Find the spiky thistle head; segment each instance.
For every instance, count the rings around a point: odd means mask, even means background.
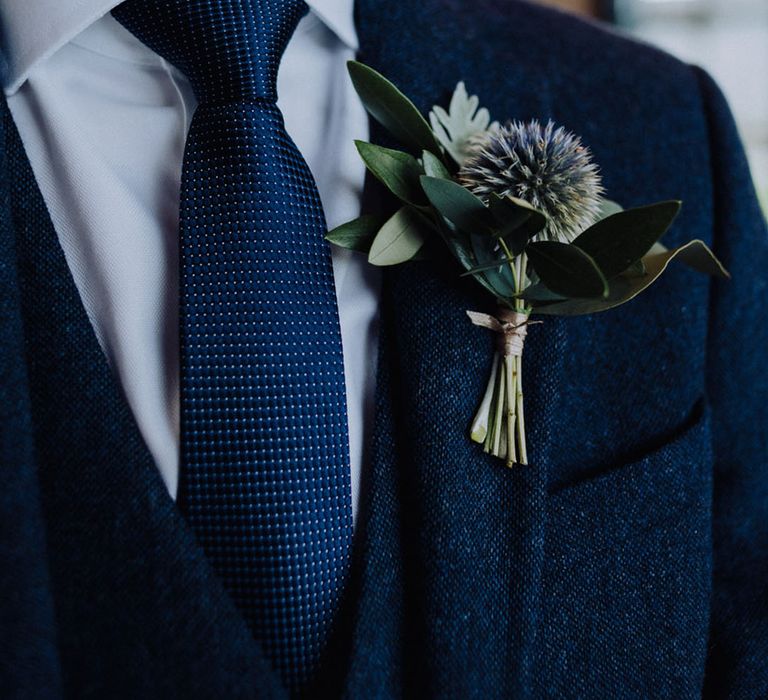
[[[547,215],[549,225],[536,238],[569,242],[596,220],[603,192],[600,175],[589,150],[578,137],[549,121],[544,128],[537,120],[525,123],[515,121],[485,132],[474,139],[471,153],[458,173],[459,182],[485,201],[493,193],[502,196],[510,196],[524,200]]]

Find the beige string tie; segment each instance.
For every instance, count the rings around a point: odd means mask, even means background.
[[[532,324],[539,324],[543,321],[530,321],[528,315],[518,311],[501,308],[497,317],[485,313],[470,311],[466,312],[471,321],[475,325],[489,329],[500,334],[500,349],[504,357],[517,356],[522,356],[528,326]]]

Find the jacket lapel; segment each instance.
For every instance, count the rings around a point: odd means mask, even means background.
[[[468,441],[467,428],[483,390],[492,357],[494,338],[467,322],[466,309],[493,311],[492,303],[469,281],[458,284],[456,271],[429,261],[386,270],[382,298],[382,322],[372,466],[363,486],[365,495],[347,609],[325,681],[350,697],[524,697],[529,687],[544,542],[547,463],[561,378],[567,326],[555,320],[529,334],[524,364],[531,467],[509,470]],[[102,354],[83,309],[9,114],[5,109],[6,145],[15,179],[12,196],[32,419],[39,428],[34,436],[62,655],[70,687],[97,677],[104,688],[200,688],[201,682],[221,696],[280,695],[281,689],[166,492]],[[439,3],[394,3],[384,14],[373,0],[358,0],[358,24],[363,60],[397,82],[422,110],[447,100],[457,80],[465,79],[497,116],[548,115],[546,84],[532,79],[516,81],[505,75],[505,95],[494,94],[494,75],[472,75],[471,45],[462,46],[461,28],[441,23]],[[110,626],[116,621],[131,631],[139,646],[111,648]],[[388,205],[369,180],[365,205],[368,212]],[[374,127],[372,140],[385,142],[384,134]],[[103,668],[92,668],[96,658],[104,659]]]
[[[165,688],[171,696],[278,697],[284,693],[247,628],[215,576],[165,488],[102,353],[78,295],[7,106],[3,102],[4,145],[11,177],[6,234],[15,239],[16,260],[2,260],[2,265],[18,266],[18,285],[23,327],[14,329],[25,355],[8,360],[21,369],[32,427],[29,449],[35,453],[45,532],[38,535],[47,541],[47,562],[55,607],[59,653],[69,694],[80,695],[86,688],[99,697],[155,697]],[[18,498],[34,499],[34,491]]]
[[[529,334],[524,363],[531,466],[508,469],[468,440],[468,427],[488,377],[496,339],[468,322],[466,309],[493,311],[493,303],[470,281],[459,282],[456,268],[428,260],[385,270],[382,297],[382,325],[373,462],[366,491],[356,575],[357,604],[346,692],[348,697],[523,697],[529,692],[544,543],[547,460],[560,383],[566,326],[555,320]],[[488,76],[471,74],[476,63],[455,48],[461,45],[460,27],[439,32],[440,7],[394,3],[385,15],[372,0],[357,2],[361,59],[393,80],[424,112],[436,102],[445,103],[458,80],[464,79],[499,116],[526,116],[531,112],[546,113],[546,89],[533,92],[521,84],[499,99]],[[387,210],[392,205],[369,178],[365,211]],[[372,141],[394,145],[377,125],[372,124]]]

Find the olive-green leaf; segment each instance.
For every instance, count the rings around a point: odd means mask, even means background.
[[[541,304],[533,303],[535,313],[551,315],[574,316],[604,311],[613,308],[629,301],[646,289],[664,272],[671,261],[676,259],[701,272],[723,278],[730,278],[729,274],[712,252],[701,240],[695,239],[680,247],[670,250],[657,246],[642,259],[647,273],[641,277],[617,277],[609,282],[609,295],[604,299],[572,299],[551,304],[545,303]]]
[[[507,264],[505,259],[497,259],[472,267],[468,269],[460,275],[461,277],[477,275],[492,270],[499,270],[503,265]]]
[[[590,255],[574,245],[551,241],[541,241],[529,244],[526,249],[529,260],[545,286],[558,295],[581,298],[604,297],[608,292],[608,284],[602,272]]]
[[[366,166],[376,178],[380,180],[394,195],[405,202],[418,205],[424,203],[424,198],[420,186],[419,179],[422,174],[422,169],[417,160],[409,154],[361,141],[355,141],[357,149]]]
[[[438,223],[437,228],[439,234],[448,248],[455,258],[465,270],[469,270],[473,268],[477,265],[469,235],[455,226],[455,225],[443,217],[441,217],[441,221]],[[483,275],[476,275],[474,279],[493,295],[497,295],[497,291],[494,288]]]
[[[501,197],[492,193],[489,198],[489,208],[494,218],[497,227],[493,235],[497,238],[503,238],[514,255],[521,253],[530,238],[543,229],[547,223],[546,215],[536,209],[526,201],[507,196]]]
[[[460,229],[469,233],[482,233],[491,232],[494,228],[495,222],[490,212],[482,201],[468,190],[454,181],[426,176],[421,176],[421,185],[429,201],[436,210]]]
[[[592,257],[607,279],[611,279],[625,271],[635,262],[644,256],[668,229],[679,211],[681,203],[677,201],[667,201],[619,212],[599,221],[578,236],[572,243]]]
[[[357,61],[349,61],[347,67],[354,86],[363,104],[369,113],[407,147],[419,152],[427,150],[437,154],[441,153],[441,148],[427,122],[412,102],[394,85],[377,71]]]
[[[437,226],[438,231],[443,240],[448,248],[464,269],[470,269],[477,264],[471,246],[469,235],[459,229],[447,220],[443,219],[442,224]]]
[[[422,154],[422,161],[425,174],[431,177],[443,179],[450,179],[450,174],[443,162],[432,153],[425,150]]]
[[[645,275],[646,271],[644,263],[642,258],[631,264],[626,270],[621,273],[622,276],[631,277],[641,277]]]
[[[503,197],[493,193],[489,197],[489,208],[493,215],[501,230],[513,230],[526,222],[534,215],[539,213],[536,209],[526,202],[518,199],[506,196]]]
[[[498,247],[494,239],[486,235],[471,234],[470,239],[475,258],[480,266],[493,265],[484,270],[482,275],[493,289],[497,297],[504,298],[512,298],[515,294],[514,279],[511,274],[508,260],[504,256],[499,263],[499,251],[493,249]]]
[[[529,286],[516,296],[524,299],[528,301],[546,302],[561,301],[568,298],[553,292],[540,282]]]
[[[699,272],[724,279],[730,279],[731,275],[707,245],[702,241],[695,239],[689,243],[671,251],[661,244],[656,244],[643,260],[644,264],[651,255],[670,255],[672,259],[676,259]]]
[[[337,227],[328,233],[325,238],[332,243],[341,247],[361,252],[368,253],[375,236],[386,221],[387,217],[376,215],[365,215]]]
[[[610,199],[603,198],[600,203],[598,215],[598,220],[603,219],[620,212],[624,210],[620,204]]]
[[[370,250],[368,260],[371,264],[379,266],[395,265],[410,260],[419,252],[426,240],[421,221],[417,213],[409,207],[403,207],[394,214],[382,227],[376,236]]]

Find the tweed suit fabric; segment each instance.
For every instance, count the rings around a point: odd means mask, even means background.
[[[404,698],[609,700],[736,700],[768,697],[768,431],[768,374],[765,370],[768,237],[729,107],[709,77],[647,46],[531,3],[508,0],[427,0],[417,3],[358,0],[356,8],[362,60],[385,73],[423,110],[447,102],[459,76],[497,118],[553,118],[581,135],[595,153],[608,188],[627,207],[677,195],[686,202],[665,243],[703,237],[734,274],[731,281],[713,281],[677,265],[621,311],[547,323],[528,336],[525,361],[526,408],[531,432],[531,470],[508,470],[470,443],[464,432],[482,392],[494,349],[493,338],[467,322],[465,309],[493,308],[470,280],[457,284],[456,269],[426,260],[385,272],[376,425],[346,610],[339,616],[339,643],[322,665],[323,687],[307,697],[391,700]],[[152,463],[92,331],[9,113],[3,105],[0,175],[0,452],[4,477],[0,508],[0,568],[0,686],[9,698],[148,699],[266,698],[287,696],[175,508]],[[391,210],[392,204],[370,185],[364,210]]]
[[[313,675],[335,615],[347,570],[352,528],[346,407],[340,334],[332,269],[321,203],[308,168],[286,132],[276,102],[275,80],[281,55],[306,6],[302,1],[261,1],[146,2],[133,0],[118,7],[116,17],[142,40],[188,74],[199,101],[186,142],[181,197],[181,448],[180,505],[240,609],[289,685],[296,688]]]

